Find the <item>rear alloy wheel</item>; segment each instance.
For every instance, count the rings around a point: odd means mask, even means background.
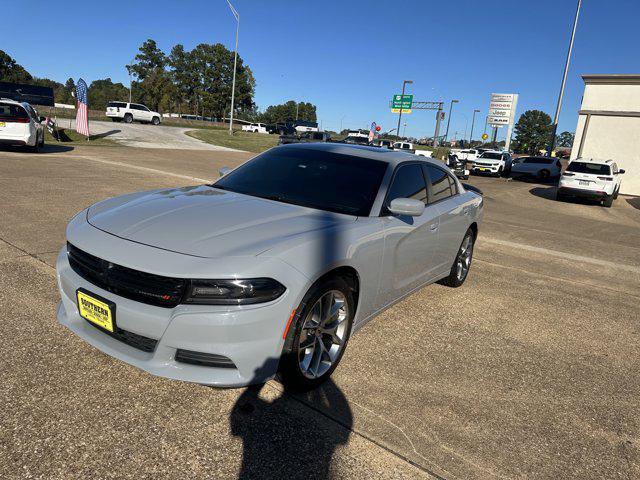
[[[443,285],[456,288],[462,285],[465,281],[468,275],[471,266],[473,254],[473,249],[475,241],[475,236],[471,228],[467,230],[453,264],[449,275],[438,282]]]
[[[351,331],[354,309],[352,292],[346,282],[340,278],[334,278],[323,282],[311,289],[304,298],[299,308],[300,314],[296,316],[296,324],[291,326],[293,333],[291,351],[283,355],[280,364],[283,383],[287,386],[303,391],[315,388],[327,379],[336,368],[344,353]]]
[[[130,124],[133,122],[133,118],[131,114],[127,113],[124,117],[124,122]]]
[[[151,123],[156,126],[160,124],[160,119],[156,116],[154,116]]]

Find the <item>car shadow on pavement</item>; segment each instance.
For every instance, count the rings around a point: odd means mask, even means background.
[[[531,194],[544,199],[549,200],[556,201],[556,193],[557,189],[554,185],[553,187],[535,187],[529,190]],[[580,204],[587,205],[600,205],[600,202],[586,198],[575,197],[571,197],[570,199],[563,201]]]
[[[241,438],[243,443],[243,455],[238,478],[242,480],[255,479],[324,479],[332,477],[331,472],[332,457],[338,447],[347,443],[353,423],[352,410],[342,392],[330,378],[324,384],[309,392],[303,393],[291,391],[285,387],[274,400],[267,400],[260,394],[266,384],[253,385],[247,388],[240,396],[233,407],[230,416],[231,433]],[[262,378],[262,374],[257,370],[255,378]],[[331,419],[321,412],[331,412]]]
[[[90,136],[90,140],[91,140],[108,137],[108,136],[116,134],[121,132],[121,130],[117,129],[113,129],[99,134],[95,134]]]
[[[68,152],[74,150],[73,146],[64,145],[60,143],[46,143],[40,150],[39,154]],[[8,152],[25,153],[33,153],[25,147],[3,146],[0,150],[0,152],[4,151]]]

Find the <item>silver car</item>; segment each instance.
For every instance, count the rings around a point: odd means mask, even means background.
[[[478,191],[466,190],[441,162],[380,148],[317,143],[280,146],[255,157],[211,184],[128,194],[97,203],[75,215],[67,227],[67,243],[57,258],[57,275],[61,298],[57,311],[58,321],[99,350],[155,375],[216,386],[239,386],[267,381],[279,371],[284,382],[299,388],[313,388],[328,377],[339,363],[351,334],[379,313],[422,286],[438,281],[453,288],[462,285],[468,274],[483,209],[483,199]]]
[[[542,180],[559,177],[562,169],[562,166],[559,159],[553,157],[536,156],[522,157],[514,159],[511,165],[511,177],[533,177]]]

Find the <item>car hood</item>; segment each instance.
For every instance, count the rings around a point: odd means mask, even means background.
[[[333,228],[342,223],[353,223],[357,218],[220,190],[205,185],[201,186],[165,189],[116,197],[93,205],[87,212],[87,221],[96,228],[125,239],[159,248],[190,255],[211,258],[241,255],[258,255],[267,251],[277,244],[297,236]]]

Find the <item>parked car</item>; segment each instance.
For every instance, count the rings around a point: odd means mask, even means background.
[[[560,176],[562,170],[562,166],[560,162],[557,158],[549,157],[543,157],[535,156],[533,157],[521,157],[512,160],[510,175],[513,177],[534,177],[540,180],[545,180],[551,178],[556,178]]]
[[[390,149],[393,149],[393,142],[392,140],[384,139],[377,139],[373,141],[373,145],[378,147]]]
[[[369,142],[368,137],[362,136],[355,136],[349,135],[344,140],[343,138],[342,143],[360,145],[369,145]]]
[[[267,124],[265,127],[269,134],[288,135],[295,135],[296,131],[294,126],[292,122],[278,122],[273,124]]]
[[[474,162],[473,160],[471,171],[474,174],[488,174],[496,176],[506,175],[510,171],[512,159],[510,152],[500,151],[484,151]]]
[[[29,103],[23,102],[18,102],[10,99],[0,98],[0,144],[14,146],[24,146],[36,153],[45,145],[44,132],[44,127],[41,123],[46,119],[43,117],[39,117],[35,110]]]
[[[453,171],[457,178],[468,180],[470,172],[467,168],[467,160],[461,160],[458,156],[454,154],[450,154],[447,158],[446,165]]]
[[[57,308],[58,321],[97,349],[155,375],[209,385],[238,386],[267,381],[280,369],[284,383],[311,389],[329,377],[338,364],[352,334],[385,309],[421,287],[437,281],[451,287],[460,287],[467,277],[483,212],[483,196],[466,189],[440,162],[370,147],[352,147],[334,143],[276,146],[222,176],[214,184],[131,193],[95,204],[77,214],[67,226],[67,243],[57,257],[57,281],[62,299]]]
[[[280,136],[278,143],[281,145],[295,143],[306,143],[325,142],[329,142],[331,138],[330,134],[326,132],[305,132],[299,136],[295,135],[284,135]]]
[[[253,124],[243,125],[241,128],[242,131],[257,133],[261,133],[268,134],[265,124],[261,123],[251,123]]]
[[[396,150],[416,154],[416,155],[431,158],[433,152],[429,150],[416,149],[414,144],[409,142],[404,142],[400,141],[393,144],[393,149]]]
[[[564,200],[570,197],[577,197],[588,198],[601,201],[605,207],[611,207],[614,200],[618,197],[621,183],[621,175],[625,173],[625,169],[619,169],[616,162],[612,160],[603,160],[579,158],[570,162],[560,178],[556,196],[557,200]]]
[[[131,123],[135,121],[157,125],[161,124],[161,117],[160,113],[151,110],[147,107],[141,104],[112,101],[108,103],[106,111],[106,116],[110,117],[114,122],[120,122]]]
[[[295,131],[300,133],[302,132],[306,132],[319,131],[318,123],[316,122],[297,120],[293,123]]]

